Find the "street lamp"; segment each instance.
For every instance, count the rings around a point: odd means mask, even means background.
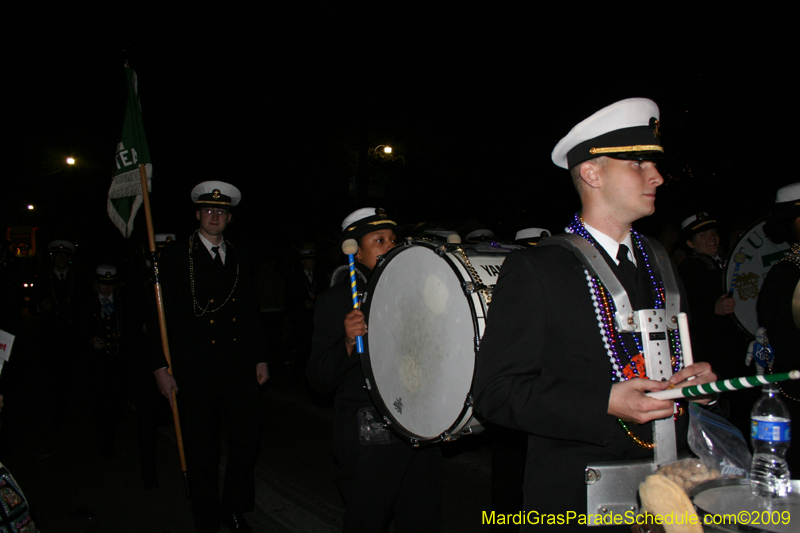
[[[69,165],[73,165],[77,162],[76,161],[73,157],[67,157],[66,159],[66,163]]]
[[[387,160],[393,161],[398,160],[405,164],[404,156],[395,156],[393,153],[393,148],[388,145],[379,145],[369,150],[368,153],[370,156],[376,159]]]
[[[379,145],[369,150],[369,155],[375,158],[386,159],[393,159],[392,152],[392,147],[388,145]]]

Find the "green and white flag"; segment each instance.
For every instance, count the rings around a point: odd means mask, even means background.
[[[148,191],[151,191],[152,166],[143,126],[141,108],[138,95],[137,76],[131,67],[126,63],[125,67],[128,91],[127,101],[121,137],[116,149],[114,171],[108,196],[107,209],[112,222],[119,228],[125,238],[130,237],[133,227],[133,222],[137,212],[143,201],[141,181],[139,166],[144,164],[146,172]]]

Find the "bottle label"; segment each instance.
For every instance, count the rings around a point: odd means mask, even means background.
[[[779,442],[790,442],[790,422],[751,420],[751,437],[757,440]]]

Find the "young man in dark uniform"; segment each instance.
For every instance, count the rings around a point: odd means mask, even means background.
[[[670,383],[640,378],[645,374],[633,334],[617,332],[600,284],[589,276],[573,251],[561,246],[539,246],[511,253],[505,261],[493,297],[476,364],[474,387],[476,412],[489,421],[529,433],[525,472],[523,515],[529,511],[565,518],[568,512],[587,513],[586,466],[595,462],[646,459],[654,456],[644,441],[653,439],[650,421],[673,416],[674,402],[648,398],[645,392],[666,389]],[[663,287],[654,273],[641,236],[632,230],[633,222],[654,212],[656,190],[663,180],[653,160],[664,152],[660,144],[657,106],[650,100],[637,98],[622,101],[607,107],[577,125],[553,150],[553,163],[570,171],[582,202],[582,211],[575,216],[567,230],[589,242],[623,285],[634,309],[654,309],[663,304]],[[669,381],[677,384],[694,375],[696,384],[713,381],[715,377],[706,363],[697,363],[677,372]],[[567,524],[553,526],[559,531],[585,530],[576,519]],[[543,527],[526,523],[525,530]],[[630,532],[630,525],[615,528]]]
[[[307,372],[311,386],[320,392],[336,391],[333,445],[337,466],[337,478],[346,506],[343,532],[377,533],[387,531],[393,519],[397,533],[439,532],[442,491],[441,454],[438,447],[415,449],[384,427],[365,387],[361,359],[356,350],[356,337],[368,334],[363,312],[353,309],[349,277],[320,295],[316,303],[312,349]],[[394,246],[396,224],[381,209],[363,208],[352,213],[343,221],[341,242],[354,238],[358,243],[358,250],[355,254],[358,290],[364,289],[380,257]]]
[[[198,184],[192,191],[199,228],[191,237],[167,245],[159,258],[160,277],[163,288],[164,305],[175,378],[169,375],[165,367],[154,371],[160,390],[172,403],[172,390],[177,391],[187,460],[187,471],[195,525],[198,532],[215,532],[219,529],[220,513],[231,531],[251,531],[242,514],[254,508],[254,472],[260,423],[258,415],[258,386],[268,380],[265,346],[253,278],[245,251],[222,237],[231,217],[230,209],[239,203],[242,196],[236,187],[218,180]],[[223,493],[220,502],[218,474],[220,451],[220,429],[223,419],[226,423],[228,454]]]

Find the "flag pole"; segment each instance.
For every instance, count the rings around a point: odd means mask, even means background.
[[[155,239],[151,211],[145,164],[139,164],[139,170],[142,186],[142,191],[150,253],[152,257],[155,281],[154,286],[162,344],[163,352],[167,362],[167,372],[173,376],[171,359],[168,341],[162,294],[159,277]],[[186,496],[189,497],[189,492],[186,461],[176,394],[173,388],[172,393],[172,412],[180,461]]]

